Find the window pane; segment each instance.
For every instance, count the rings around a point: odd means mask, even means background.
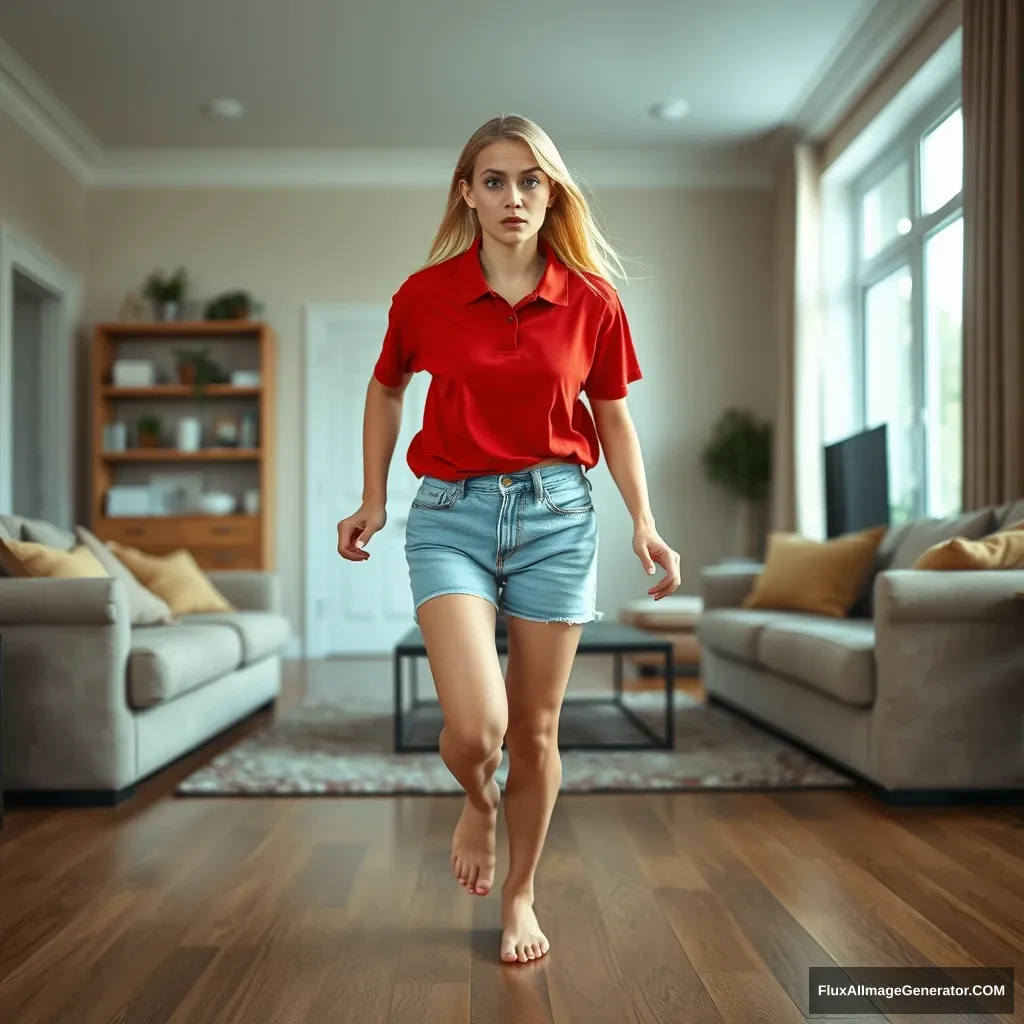
[[[915,403],[913,369],[911,295],[913,276],[905,266],[869,288],[865,296],[865,355],[867,428],[888,424],[890,479],[890,499],[893,523],[900,523],[917,514],[917,489],[914,470],[914,441]]]
[[[939,209],[961,191],[963,179],[963,124],[961,110],[958,108],[923,138],[921,153],[922,190],[922,213],[927,214]]]
[[[899,235],[905,234],[911,229],[908,164],[904,161],[865,194],[862,200],[862,256],[869,260]]]
[[[942,517],[960,511],[962,474],[962,310],[963,288],[963,219],[958,219],[929,238],[925,246],[925,402],[927,431],[926,460],[927,471],[928,515]]]

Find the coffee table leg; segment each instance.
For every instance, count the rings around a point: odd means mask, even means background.
[[[621,704],[623,697],[623,654],[620,652],[615,652],[613,656],[613,678],[614,698],[616,703]]]
[[[674,660],[673,649],[670,644],[665,653],[665,677],[666,683],[665,690],[666,706],[665,739],[664,745],[666,749],[675,749],[674,688]]]
[[[402,681],[402,657],[396,652],[394,656],[394,710],[393,714],[394,730],[394,752],[403,752],[404,747],[403,736],[404,732],[403,723],[403,709],[404,699]]]

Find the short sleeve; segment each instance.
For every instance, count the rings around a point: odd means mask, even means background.
[[[603,318],[593,360],[583,386],[589,398],[597,400],[614,400],[626,397],[629,384],[642,378],[628,321],[618,294],[614,292],[609,300],[608,308]]]
[[[405,316],[406,299],[404,285],[392,298],[389,310],[388,325],[379,355],[374,368],[373,375],[382,386],[393,388],[400,386],[404,375],[412,372],[413,356],[411,349],[411,340]]]

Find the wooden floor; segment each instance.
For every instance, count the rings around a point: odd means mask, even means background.
[[[570,1024],[802,1022],[806,1017],[808,966],[953,965],[1020,966],[1024,961],[1024,814],[1019,810],[893,810],[858,792],[564,796],[556,809],[538,884],[538,907],[553,947],[545,960],[526,966],[499,964],[497,900],[466,896],[449,876],[448,843],[460,804],[456,798],[174,798],[176,781],[256,726],[251,721],[145,784],[133,801],[115,810],[11,811],[0,837],[0,1022],[196,1024],[375,1024],[492,1024]]]

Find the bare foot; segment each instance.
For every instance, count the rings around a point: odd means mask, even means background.
[[[500,789],[492,778],[487,789],[488,809],[484,809],[474,805],[467,799],[453,836],[451,862],[455,876],[469,893],[479,895],[488,895],[493,885],[496,860],[496,839],[495,835]]]
[[[532,896],[522,895],[503,895],[502,906],[502,919],[503,933],[501,941],[501,960],[507,963],[519,962],[524,963],[538,959],[546,954],[550,948],[548,940],[541,930],[534,911]]]

